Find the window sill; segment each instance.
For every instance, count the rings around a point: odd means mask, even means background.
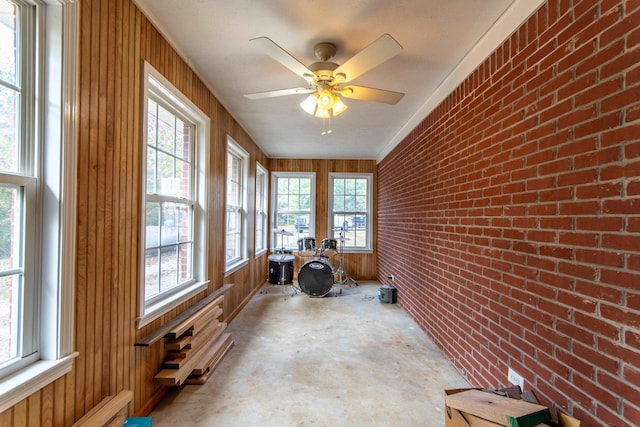
[[[0,414],[29,396],[71,371],[74,359],[80,354],[76,352],[57,360],[41,360],[4,379],[0,380]]]
[[[268,252],[267,249],[264,249],[257,251],[254,256],[255,260],[256,259],[262,256]]]
[[[137,319],[137,328],[139,329],[155,320],[168,312],[180,304],[197,295],[197,294],[206,290],[209,283],[209,280],[201,282],[197,282],[182,290],[174,294],[155,303],[145,307],[145,313]]]

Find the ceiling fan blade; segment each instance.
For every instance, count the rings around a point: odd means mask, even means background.
[[[396,104],[404,97],[404,93],[366,87],[350,85],[340,89],[339,93],[345,97],[355,99],[390,104]]]
[[[389,34],[383,34],[383,35],[354,56],[346,62],[334,70],[334,76],[343,75],[342,83],[351,81],[373,68],[379,65],[398,54],[403,50],[401,45]]]
[[[308,94],[316,91],[316,89],[302,88],[289,88],[291,89],[286,89],[269,91],[249,94],[244,94],[245,97],[253,100],[283,96],[299,94]]]
[[[306,74],[308,76],[314,76],[313,72],[274,42],[267,37],[260,37],[249,40],[251,44],[256,46],[268,55],[304,79]]]

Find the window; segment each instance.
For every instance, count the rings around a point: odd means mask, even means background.
[[[46,3],[20,0],[0,0],[0,413],[71,370],[72,362],[77,353],[73,353],[73,292],[75,237],[76,113],[78,4],[64,1]]]
[[[273,233],[272,240],[274,247],[282,247],[292,249],[298,249],[297,241],[301,238],[314,236],[315,218],[315,173],[299,173],[273,172],[273,204],[274,208],[273,219],[273,228],[290,232],[292,236]]]
[[[361,250],[368,251],[372,250],[371,208],[372,204],[372,174],[343,174],[333,173],[329,175],[330,202],[329,200],[330,212],[329,225],[331,230],[334,230],[334,238],[338,239],[340,232],[345,238],[344,249],[355,251]]]
[[[145,131],[146,149],[144,153],[145,170],[143,186],[145,196],[143,206],[144,217],[141,230],[143,234],[144,272],[141,289],[141,303],[138,327],[146,324],[206,287],[205,196],[206,152],[208,133],[208,119],[204,114],[151,66],[145,63]]]
[[[226,272],[229,273],[241,267],[247,263],[246,236],[247,189],[246,187],[248,172],[248,163],[249,155],[228,135],[227,140],[226,213]]]
[[[257,162],[256,167],[256,196],[255,241],[255,255],[259,256],[267,251],[267,243],[268,235],[267,231],[268,227],[268,171],[261,165]]]

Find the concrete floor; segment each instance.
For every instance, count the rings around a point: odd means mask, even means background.
[[[377,299],[379,282],[361,282],[359,287],[337,286],[324,298],[313,298],[303,293],[292,294],[292,287],[266,285],[247,305],[228,327],[235,344],[205,385],[173,388],[151,414],[154,427],[177,426],[444,426],[443,389],[469,386],[427,336],[397,304],[384,304]]]

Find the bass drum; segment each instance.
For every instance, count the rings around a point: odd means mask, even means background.
[[[331,289],[334,283],[334,275],[332,266],[330,262],[323,258],[313,258],[305,263],[301,268],[298,274],[298,280],[301,290],[310,296],[317,297],[325,296]]]

